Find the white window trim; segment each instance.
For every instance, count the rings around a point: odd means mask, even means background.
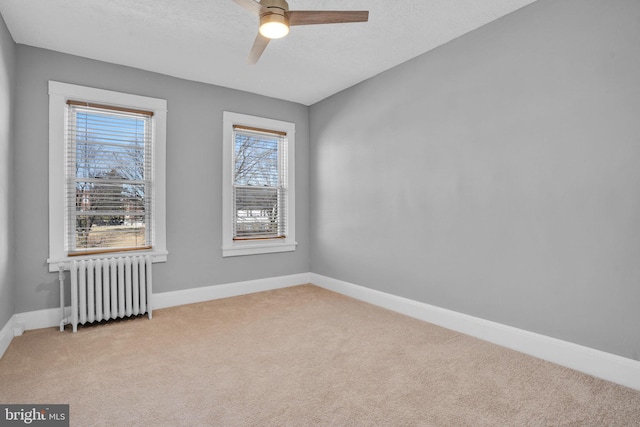
[[[168,253],[166,247],[166,126],[167,104],[166,100],[87,87],[53,81],[49,81],[49,259],[49,272],[58,271],[60,264],[68,269],[71,261],[92,258],[108,258],[121,255],[146,254],[153,254],[153,262],[166,262]],[[65,202],[66,198],[65,177],[65,128],[67,111],[66,102],[70,99],[129,108],[153,111],[153,137],[154,141],[152,154],[153,168],[153,209],[152,214],[154,231],[151,251],[117,252],[93,255],[68,257],[64,247],[68,224],[65,220]]]
[[[222,170],[223,174],[222,205],[223,210],[222,215],[222,257],[295,251],[297,244],[295,237],[295,123],[224,111],[223,116],[223,161]],[[233,125],[241,125],[258,128],[286,132],[288,186],[285,218],[287,222],[287,236],[283,239],[273,239],[238,241],[233,241],[233,195],[234,155],[233,132]]]

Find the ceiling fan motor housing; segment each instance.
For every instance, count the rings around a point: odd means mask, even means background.
[[[266,8],[277,8],[285,10],[283,11],[287,11],[289,10],[289,6],[286,0],[260,0],[260,5]]]
[[[261,6],[268,9],[271,13],[282,16],[285,16],[285,13],[289,11],[289,4],[284,0],[262,0],[260,3]],[[259,15],[261,18],[266,15],[269,15],[269,13],[263,13]]]
[[[284,36],[288,33],[289,23],[289,19],[286,12],[288,12],[289,8],[288,3],[284,0],[261,0],[260,5],[269,10],[260,14],[260,28],[265,28],[262,26],[268,25],[279,24],[285,27],[281,33],[276,36],[271,36],[268,38],[279,38]],[[262,33],[266,36],[268,34]]]
[[[260,5],[269,10],[269,12],[261,13],[260,17],[262,24],[262,19],[267,16],[274,15],[281,17],[288,20],[286,13],[290,9],[286,0],[261,0]],[[286,24],[288,25],[288,21]]]

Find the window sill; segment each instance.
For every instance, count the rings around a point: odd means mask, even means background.
[[[253,241],[239,242],[240,241],[234,242],[231,246],[222,246],[222,256],[227,257],[249,255],[296,251],[297,242],[291,242],[257,241]]]
[[[61,264],[64,266],[64,270],[69,270],[71,262],[90,259],[105,259],[130,256],[151,255],[153,263],[166,262],[167,258],[168,252],[164,251],[125,251],[121,252],[114,252],[81,256],[65,257],[54,259],[48,259],[47,262],[49,265],[49,272],[58,272]]]

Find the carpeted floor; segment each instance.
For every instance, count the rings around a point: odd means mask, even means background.
[[[153,321],[143,317],[80,328],[77,334],[52,328],[30,331],[14,339],[0,362],[0,403],[69,403],[71,426],[316,426],[488,426],[640,426],[640,392],[602,380],[336,294],[311,285],[295,287],[154,311]]]

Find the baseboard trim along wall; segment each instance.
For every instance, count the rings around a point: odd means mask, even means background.
[[[16,324],[22,328],[22,330],[30,330],[58,326],[62,317],[60,308],[54,308],[50,309],[46,309],[20,313],[14,315]],[[65,307],[65,316],[68,316],[71,312],[70,307]]]
[[[14,329],[16,322],[16,315],[12,315],[2,329],[0,329],[0,359],[9,346],[14,336]]]
[[[217,285],[153,294],[153,308],[157,309],[218,299],[242,295],[310,283],[310,273],[301,273],[292,275],[261,279]]]
[[[640,362],[598,350],[505,325],[408,299],[314,273],[303,273],[291,275],[246,281],[154,294],[154,309],[158,309],[248,294],[299,285],[308,283],[427,322],[453,330],[597,377],[638,390],[640,390]],[[58,326],[61,319],[60,308],[55,308],[15,314],[0,331],[0,358],[4,354],[14,336],[20,335],[23,330],[27,330]],[[65,316],[69,314],[70,308],[67,306]]]
[[[450,329],[563,366],[603,379],[635,389],[640,391],[640,362],[609,353],[494,322],[419,302],[317,274],[311,273],[310,282],[317,286],[369,303],[424,321]]]

